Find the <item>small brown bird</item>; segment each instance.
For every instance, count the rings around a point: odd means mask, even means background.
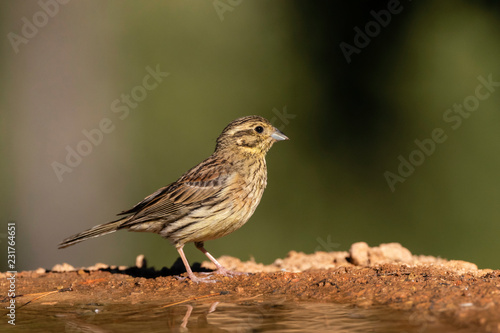
[[[204,253],[217,267],[216,273],[230,276],[239,273],[226,270],[204,247],[204,241],[220,238],[236,230],[245,224],[254,212],[260,201],[267,183],[267,170],[265,156],[274,142],[289,139],[264,118],[259,116],[248,116],[234,120],[228,125],[217,139],[214,153],[205,160],[188,171],[175,182],[156,191],[130,209],[117,215],[128,215],[115,221],[99,225],[68,238],[58,245],[60,249],[88,239],[123,229],[131,231],[156,233],[169,240],[176,248],[185,266],[189,278],[195,282],[209,282],[209,280],[196,277],[193,273],[183,251],[184,244],[194,242],[196,247]]]

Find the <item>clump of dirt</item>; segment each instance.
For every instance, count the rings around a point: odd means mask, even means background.
[[[370,247],[365,243],[354,243],[348,252],[319,252],[308,254],[291,251],[285,259],[278,259],[272,264],[267,266],[253,261],[242,262],[236,258],[224,256],[218,260],[230,270],[250,272],[251,274],[232,277],[214,276],[216,283],[196,284],[187,279],[179,280],[175,275],[183,273],[182,264],[159,270],[147,266],[145,258],[138,256],[135,267],[120,267],[97,264],[92,267],[75,269],[69,264],[58,265],[48,271],[42,269],[18,273],[17,280],[18,303],[41,302],[37,293],[55,291],[43,297],[44,302],[72,305],[98,301],[110,303],[176,302],[211,294],[228,300],[238,298],[272,295],[283,295],[292,300],[353,304],[363,308],[382,306],[398,310],[411,311],[413,320],[424,322],[440,322],[475,331],[500,332],[500,270],[479,270],[476,265],[464,261],[448,260],[426,256],[416,256],[398,243],[384,244],[377,247]],[[193,267],[195,272],[208,272],[214,268],[209,261]],[[0,275],[1,290],[7,290],[6,272]],[[2,302],[6,305],[10,298],[3,296]]]
[[[219,259],[219,262],[229,269],[246,272],[275,272],[280,271],[297,272],[301,272],[312,269],[327,269],[336,268],[340,266],[362,266],[371,267],[383,264],[404,264],[410,266],[432,266],[444,268],[458,272],[475,271],[479,272],[476,265],[468,262],[457,260],[448,260],[430,256],[412,255],[410,251],[398,243],[382,244],[376,247],[369,247],[367,243],[363,242],[359,242],[352,245],[349,252],[344,251],[332,252],[317,252],[313,254],[305,254],[300,252],[292,251],[283,259],[277,259],[270,265],[265,265],[251,261],[243,262],[236,258],[224,256]],[[216,269],[212,262],[207,261],[202,263],[202,267],[213,270]]]

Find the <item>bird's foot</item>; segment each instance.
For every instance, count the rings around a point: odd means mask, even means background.
[[[188,275],[188,277],[176,276],[176,279],[180,281],[184,281],[188,279],[195,283],[216,283],[217,281],[218,280],[210,279],[210,277],[203,278],[195,276],[193,273],[192,275]]]
[[[227,269],[223,267],[219,267],[216,271],[213,272],[213,274],[217,274],[225,276],[230,277],[241,275],[248,275],[248,273],[228,270]]]

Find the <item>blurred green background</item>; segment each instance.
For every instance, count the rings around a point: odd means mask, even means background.
[[[500,82],[500,7],[497,1],[279,1],[250,0],[183,1],[71,1],[66,4],[54,0],[3,2],[0,6],[0,78],[1,136],[0,240],[2,245],[0,269],[5,270],[7,222],[17,223],[17,270],[48,268],[65,261],[77,267],[101,262],[117,265],[134,265],[136,255],[143,253],[155,267],[169,266],[177,259],[177,251],[157,235],[121,231],[59,251],[56,245],[65,237],[116,218],[115,214],[130,207],[160,187],[176,180],[181,174],[213,152],[216,137],[231,120],[254,113],[266,117],[292,139],[275,145],[268,155],[268,188],[256,213],[242,229],[222,239],[207,242],[206,247],[214,256],[229,255],[269,263],[293,250],[306,252],[347,250],[353,242],[364,241],[373,246],[387,242],[399,242],[414,253],[471,261],[484,268],[500,268],[500,141],[500,84],[484,87],[478,77]],[[441,128],[447,139],[428,156],[418,153],[415,140],[427,140],[434,129]],[[391,189],[384,173],[398,175],[399,155],[420,165]],[[53,162],[66,165],[67,149],[82,149],[87,154],[57,177]],[[109,119],[112,130],[95,137],[97,144],[85,147],[85,132],[98,128],[103,119]],[[149,69],[170,73],[149,91],[141,87]],[[206,258],[190,244],[185,249],[191,264]],[[453,108],[465,104],[471,111],[455,112]],[[353,51],[347,56],[342,50],[348,43]],[[132,96],[129,107],[123,99]],[[456,117],[446,122],[446,115]]]

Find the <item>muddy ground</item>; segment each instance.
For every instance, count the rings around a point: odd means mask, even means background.
[[[75,269],[69,265],[57,265],[51,270],[42,269],[18,273],[16,278],[17,310],[18,317],[27,308],[42,304],[77,304],[98,302],[105,303],[135,304],[147,302],[172,303],[205,298],[224,300],[282,295],[289,300],[298,301],[330,302],[354,305],[361,308],[383,307],[412,313],[412,320],[418,323],[441,323],[473,332],[500,332],[500,270],[478,270],[475,264],[462,261],[450,261],[433,257],[412,255],[408,250],[396,243],[386,244],[371,248],[365,243],[355,243],[348,252],[318,252],[308,255],[291,251],[285,259],[278,259],[271,265],[266,266],[250,261],[246,263],[231,257],[221,257],[220,262],[231,270],[250,272],[251,274],[232,277],[213,276],[217,283],[196,284],[186,279],[181,281],[175,277],[184,271],[180,261],[171,268],[156,269],[148,268],[144,258],[138,256],[135,268],[116,267],[100,264],[93,267]],[[0,286],[2,307],[8,306],[8,274],[0,273]],[[193,267],[195,272],[208,272],[213,268],[208,261]]]

